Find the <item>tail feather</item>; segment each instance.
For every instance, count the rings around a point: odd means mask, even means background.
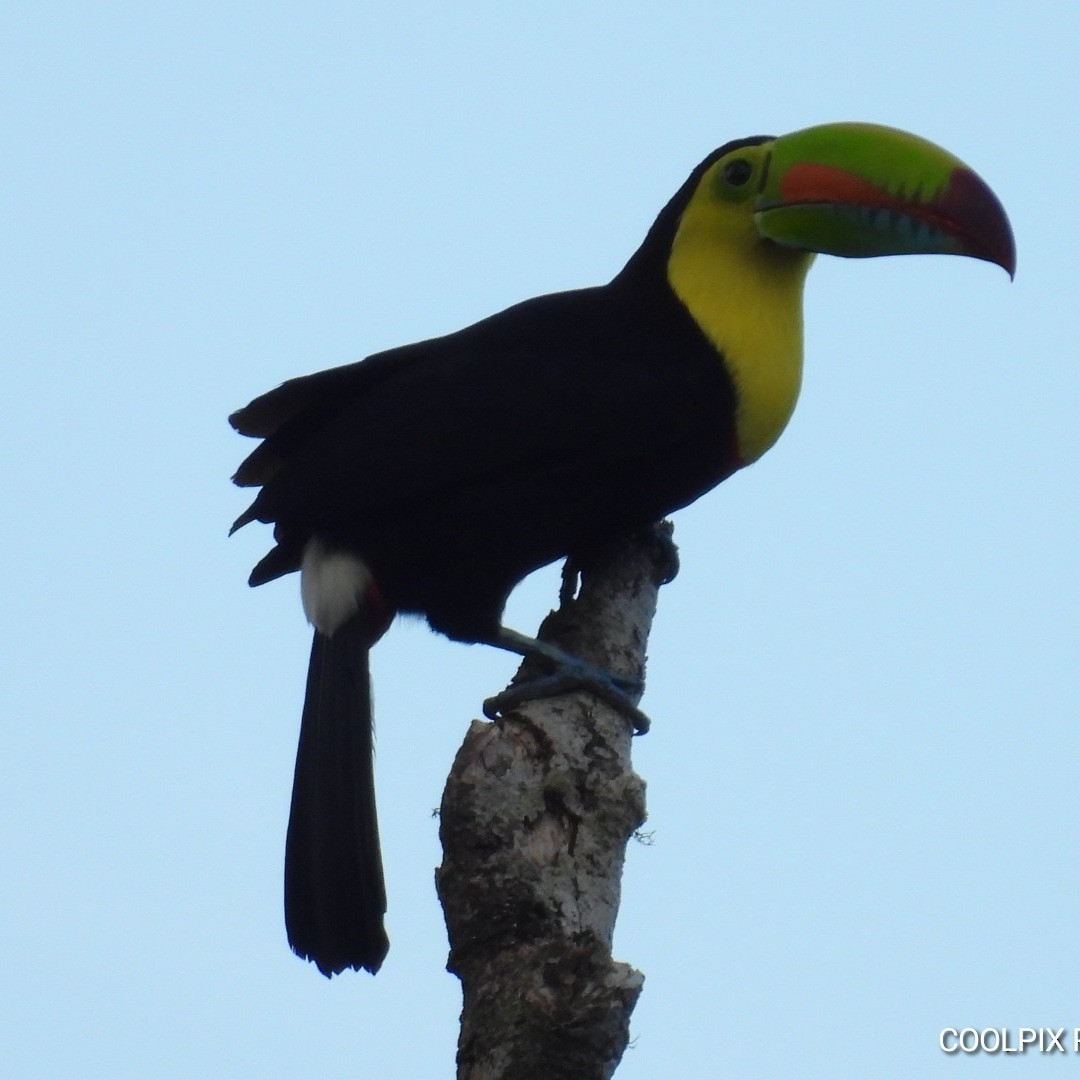
[[[370,629],[356,616],[328,637],[318,632],[314,635],[294,778],[285,865],[285,915],[290,946],[301,956],[313,961],[327,977],[349,968],[378,971],[389,947],[383,923],[386,901],[377,823],[373,771],[373,734],[368,652],[371,639]]]

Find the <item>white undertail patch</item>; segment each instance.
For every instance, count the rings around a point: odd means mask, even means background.
[[[301,596],[303,608],[308,621],[322,634],[330,636],[347,621],[361,610],[373,578],[366,564],[356,555],[329,548],[319,536],[309,540],[305,546],[301,563]]]

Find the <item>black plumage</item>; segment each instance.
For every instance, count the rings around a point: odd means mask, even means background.
[[[286,920],[291,945],[328,974],[351,966],[376,971],[387,949],[382,919],[385,908],[370,761],[371,721],[366,654],[395,612],[421,613],[433,628],[457,640],[495,642],[508,592],[532,570],[634,528],[648,525],[698,497],[738,467],[734,386],[716,350],[669,288],[665,265],[682,206],[717,152],[699,166],[661,214],[626,268],[609,285],[533,298],[456,333],[371,356],[358,363],[291,380],[231,416],[237,431],[263,440],[240,466],[234,482],[261,489],[234,529],[254,520],[273,523],[276,545],[251,572],[252,586],[299,569],[313,536],[327,549],[358,557],[371,575],[358,615],[328,637],[316,630],[296,769],[286,861]]]

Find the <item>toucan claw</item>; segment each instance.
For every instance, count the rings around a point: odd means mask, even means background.
[[[587,690],[630,721],[635,735],[645,734],[650,730],[651,720],[631,700],[627,693],[640,693],[642,682],[613,675],[598,669],[592,670],[582,664],[582,669],[574,671],[562,670],[518,683],[483,701],[483,713],[489,720],[496,720],[526,701],[556,696],[582,690]]]

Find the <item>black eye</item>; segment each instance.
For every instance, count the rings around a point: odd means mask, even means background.
[[[750,179],[753,173],[753,168],[750,162],[745,159],[736,159],[725,164],[723,168],[723,176],[726,182],[734,186],[742,186]]]

